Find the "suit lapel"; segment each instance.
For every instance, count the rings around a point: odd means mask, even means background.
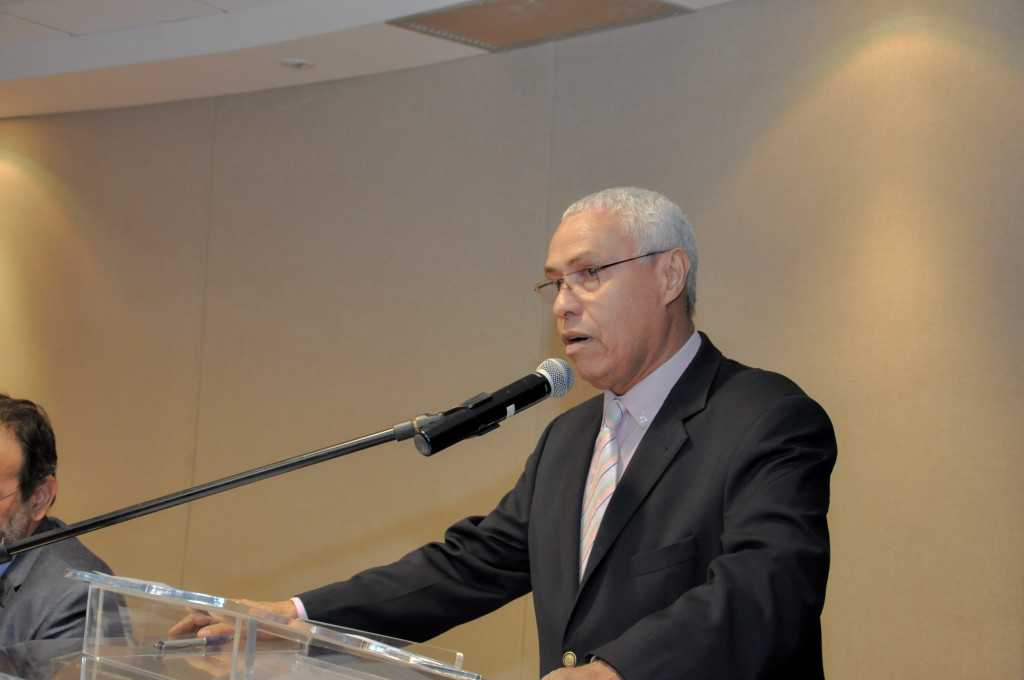
[[[559,526],[558,545],[560,545],[559,558],[561,562],[562,588],[561,592],[565,594],[567,612],[571,611],[580,585],[579,570],[580,521],[586,481],[593,453],[594,444],[601,422],[603,398],[598,397],[592,400],[593,407],[580,422],[578,441],[567,463],[563,499],[565,507],[559,514]]]
[[[38,556],[39,548],[20,553],[16,555],[2,576],[3,584],[3,596],[0,600],[0,608],[13,598],[31,572],[32,567]],[[48,517],[44,517],[34,534],[40,534],[52,529],[56,526]]]
[[[680,452],[688,437],[684,422],[705,407],[712,381],[722,360],[722,355],[702,333],[701,346],[693,360],[670,392],[658,414],[640,443],[631,461],[614,492],[598,531],[585,574],[579,586],[580,591],[624,528],[664,473],[667,467]],[[578,516],[575,536],[578,544],[579,531]]]

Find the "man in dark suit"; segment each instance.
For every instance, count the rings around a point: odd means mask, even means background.
[[[519,481],[488,516],[467,518],[448,529],[443,542],[428,544],[396,562],[278,603],[263,603],[272,611],[422,641],[533,591],[539,637],[541,674],[550,679],[754,679],[819,680],[823,678],[820,623],[829,565],[828,510],[830,476],[836,457],[835,433],[825,412],[789,379],[727,360],[693,324],[697,255],[692,230],[677,207],[661,195],[638,189],[612,189],[582,199],[567,210],[550,243],[545,280],[536,289],[551,302],[565,350],[581,377],[605,393],[556,418],[544,432]],[[197,617],[178,625],[208,635],[209,618]]]
[[[89,584],[64,577],[69,569],[111,573],[108,566],[76,539],[69,539],[17,554],[10,563],[0,565],[2,593],[0,597],[0,647],[36,640],[84,637]],[[55,437],[44,410],[32,402],[0,394],[0,530],[8,543],[64,526],[59,520],[45,516],[57,494]]]

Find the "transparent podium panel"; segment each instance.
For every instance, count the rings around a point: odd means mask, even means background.
[[[182,591],[163,584],[85,572],[68,572],[68,576],[89,582],[89,601],[85,637],[74,650],[60,648],[69,641],[39,641],[53,643],[50,654],[29,643],[24,650],[7,648],[8,656],[22,654],[29,657],[24,667],[0,665],[0,674],[28,680],[272,680],[276,679],[301,680],[413,680],[445,678],[456,680],[480,680],[480,676],[463,670],[461,653],[314,622],[292,620],[234,601],[195,592]],[[171,637],[167,630],[190,613],[206,613],[230,627],[230,633],[216,638]]]

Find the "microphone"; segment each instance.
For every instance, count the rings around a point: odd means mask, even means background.
[[[542,362],[534,372],[491,394],[483,393],[441,414],[427,424],[416,428],[414,439],[417,450],[427,457],[466,438],[482,435],[498,427],[500,422],[550,396],[562,397],[573,387],[574,374],[568,363],[562,359],[550,358]]]

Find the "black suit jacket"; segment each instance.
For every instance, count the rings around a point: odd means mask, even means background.
[[[111,574],[110,568],[76,538],[71,538],[17,554],[2,577],[3,594],[0,598],[0,647],[35,640],[66,638],[80,638],[84,637],[88,595],[88,582],[66,578],[67,570],[96,571]],[[64,522],[46,516],[34,532],[40,534],[65,526]]]
[[[310,618],[408,639],[425,640],[533,590],[542,675],[569,662],[595,656],[606,660],[627,680],[692,678],[817,680],[823,678],[820,627],[829,562],[828,529],[829,480],[837,452],[833,428],[825,412],[788,379],[727,360],[704,335],[700,349],[648,429],[609,504],[581,583],[578,578],[579,518],[584,486],[602,411],[600,396],[557,417],[547,428],[515,487],[488,516],[467,518],[448,529],[443,543],[431,543],[395,563],[301,595]]]

